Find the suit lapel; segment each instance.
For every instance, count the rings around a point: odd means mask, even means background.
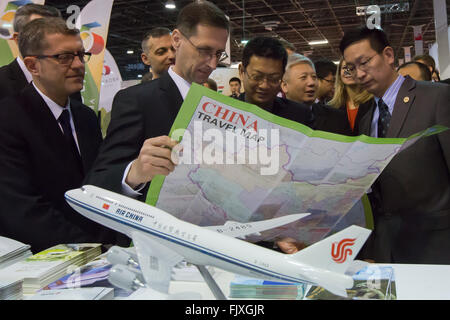
[[[21,96],[24,100],[24,108],[28,114],[29,113],[35,127],[39,130],[39,134],[43,136],[45,143],[48,144],[49,149],[53,151],[61,159],[68,161],[73,160],[72,152],[65,139],[62,131],[57,121],[47,105],[40,95],[34,88],[32,84],[29,84],[22,92]]]
[[[387,132],[386,137],[398,137],[398,136],[405,121],[411,106],[415,99],[414,89],[417,83],[411,78],[407,76],[399,91],[397,95],[392,116],[390,123],[389,128]]]
[[[183,99],[179,90],[175,83],[167,71],[161,76],[159,83],[160,88],[164,95],[167,102],[167,108],[170,115],[174,120],[179,110],[183,102]]]
[[[80,106],[75,101],[71,100],[71,111],[73,118],[78,144],[80,151],[81,158],[83,169],[87,168],[88,158],[93,152],[90,147],[93,145],[90,140],[94,138],[90,135],[92,131],[89,127],[88,123],[83,116],[83,113]]]
[[[62,152],[61,145],[65,142],[63,134],[55,118],[46,103],[35,89],[31,83],[23,91],[22,96],[25,100],[24,107],[29,114],[35,126],[40,129],[39,130],[47,143],[48,142],[52,149]]]
[[[371,136],[371,125],[376,105],[374,101],[374,99],[372,99],[372,104],[368,109],[364,116],[361,119],[359,123],[358,130],[358,134],[363,134],[369,136]]]

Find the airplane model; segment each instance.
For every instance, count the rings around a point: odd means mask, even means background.
[[[171,271],[174,266],[183,260],[199,266],[211,265],[238,274],[264,279],[291,282],[300,282],[318,285],[337,295],[347,296],[346,289],[353,287],[353,278],[345,273],[370,234],[370,230],[356,226],[351,226],[312,245],[294,254],[283,254],[234,237],[242,237],[292,222],[307,216],[310,213],[288,215],[264,221],[245,223],[231,222],[219,227],[201,227],[181,220],[158,208],[116,193],[95,186],[87,185],[81,188],[67,191],[65,195],[66,201],[79,213],[90,219],[124,234],[131,238],[135,247],[144,279],[149,287],[163,293],[168,293]]]

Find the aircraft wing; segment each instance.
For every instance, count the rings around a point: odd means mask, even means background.
[[[182,261],[183,257],[169,248],[163,245],[142,233],[140,232],[132,232],[132,238],[138,257],[141,270],[145,280],[148,286],[153,289],[166,294],[168,293],[172,270],[173,266]]]
[[[295,221],[303,218],[311,214],[309,213],[302,213],[300,214],[295,214],[287,215],[271,219],[260,221],[243,223],[232,221],[228,221],[222,226],[210,226],[204,227],[217,232],[225,234],[232,237],[239,238],[244,238],[249,235],[253,234],[260,235],[260,232],[278,227]]]

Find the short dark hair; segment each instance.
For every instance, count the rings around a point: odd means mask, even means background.
[[[210,89],[216,91],[217,91],[218,86],[217,85],[216,81],[214,79],[210,78],[208,78],[207,83],[208,84]]]
[[[363,26],[350,30],[346,32],[341,40],[339,48],[342,54],[347,47],[357,42],[368,39],[372,49],[376,51],[377,53],[381,53],[385,47],[390,46],[389,42],[385,33],[383,30],[376,28],[370,29],[366,26]]]
[[[43,17],[53,17],[60,18],[62,17],[60,11],[53,7],[46,5],[42,5],[30,3],[19,8],[16,12],[14,18],[13,27],[14,31],[20,33],[23,29],[25,25],[29,22],[30,17],[34,14],[39,15]]]
[[[61,18],[50,18],[41,18],[33,20],[26,24],[23,30],[19,35],[18,40],[19,51],[23,57],[31,55],[39,55],[47,48],[48,44],[45,40],[45,36],[51,34],[61,34],[65,35],[76,36],[80,34],[78,29],[74,28],[75,29],[68,28],[66,22]]]
[[[414,56],[413,61],[414,61],[418,62],[416,61],[420,60],[424,61],[426,65],[431,66],[433,71],[435,70],[436,66],[435,60],[434,59],[431,55],[427,54],[421,54],[423,55],[418,55]]]
[[[335,63],[329,60],[325,59],[322,59],[315,62],[314,65],[316,72],[316,74],[319,79],[323,79],[329,75],[330,73],[334,76],[335,75],[337,71],[337,67]]]
[[[144,37],[141,43],[142,51],[146,53],[149,49],[148,44],[148,40],[151,38],[159,38],[166,35],[170,35],[171,34],[171,30],[165,27],[156,27],[145,33]]]
[[[241,80],[237,77],[232,77],[231,79],[230,77],[229,83],[234,82],[238,82],[240,86],[241,84]]]
[[[281,42],[277,39],[269,37],[260,36],[251,39],[246,45],[243,50],[242,59],[242,64],[245,69],[248,65],[252,56],[256,56],[260,57],[273,59],[282,61],[282,72],[284,73],[285,68],[287,63],[288,56],[286,51]]]
[[[422,63],[414,61],[410,61],[410,62],[405,63],[398,67],[397,70],[398,71],[403,68],[408,66],[409,65],[415,65],[420,69],[421,75],[421,76],[424,80],[425,81],[431,81],[432,79],[432,74],[426,65]]]
[[[196,2],[189,4],[182,9],[179,14],[177,19],[176,28],[180,30],[185,36],[190,37],[195,35],[197,26],[199,25],[203,25],[215,27],[225,29],[229,32],[229,21],[221,9],[220,9],[214,4],[208,1],[204,1],[200,2]]]

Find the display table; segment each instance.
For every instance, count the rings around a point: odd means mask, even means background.
[[[450,300],[450,265],[423,265],[401,264],[380,264],[380,266],[390,266],[394,269],[397,300]],[[199,293],[204,300],[211,300],[216,299],[205,282],[172,281],[169,288],[169,294],[178,294],[186,291]],[[213,276],[227,298],[230,291],[230,282],[234,279],[235,275],[226,271],[215,268]]]

